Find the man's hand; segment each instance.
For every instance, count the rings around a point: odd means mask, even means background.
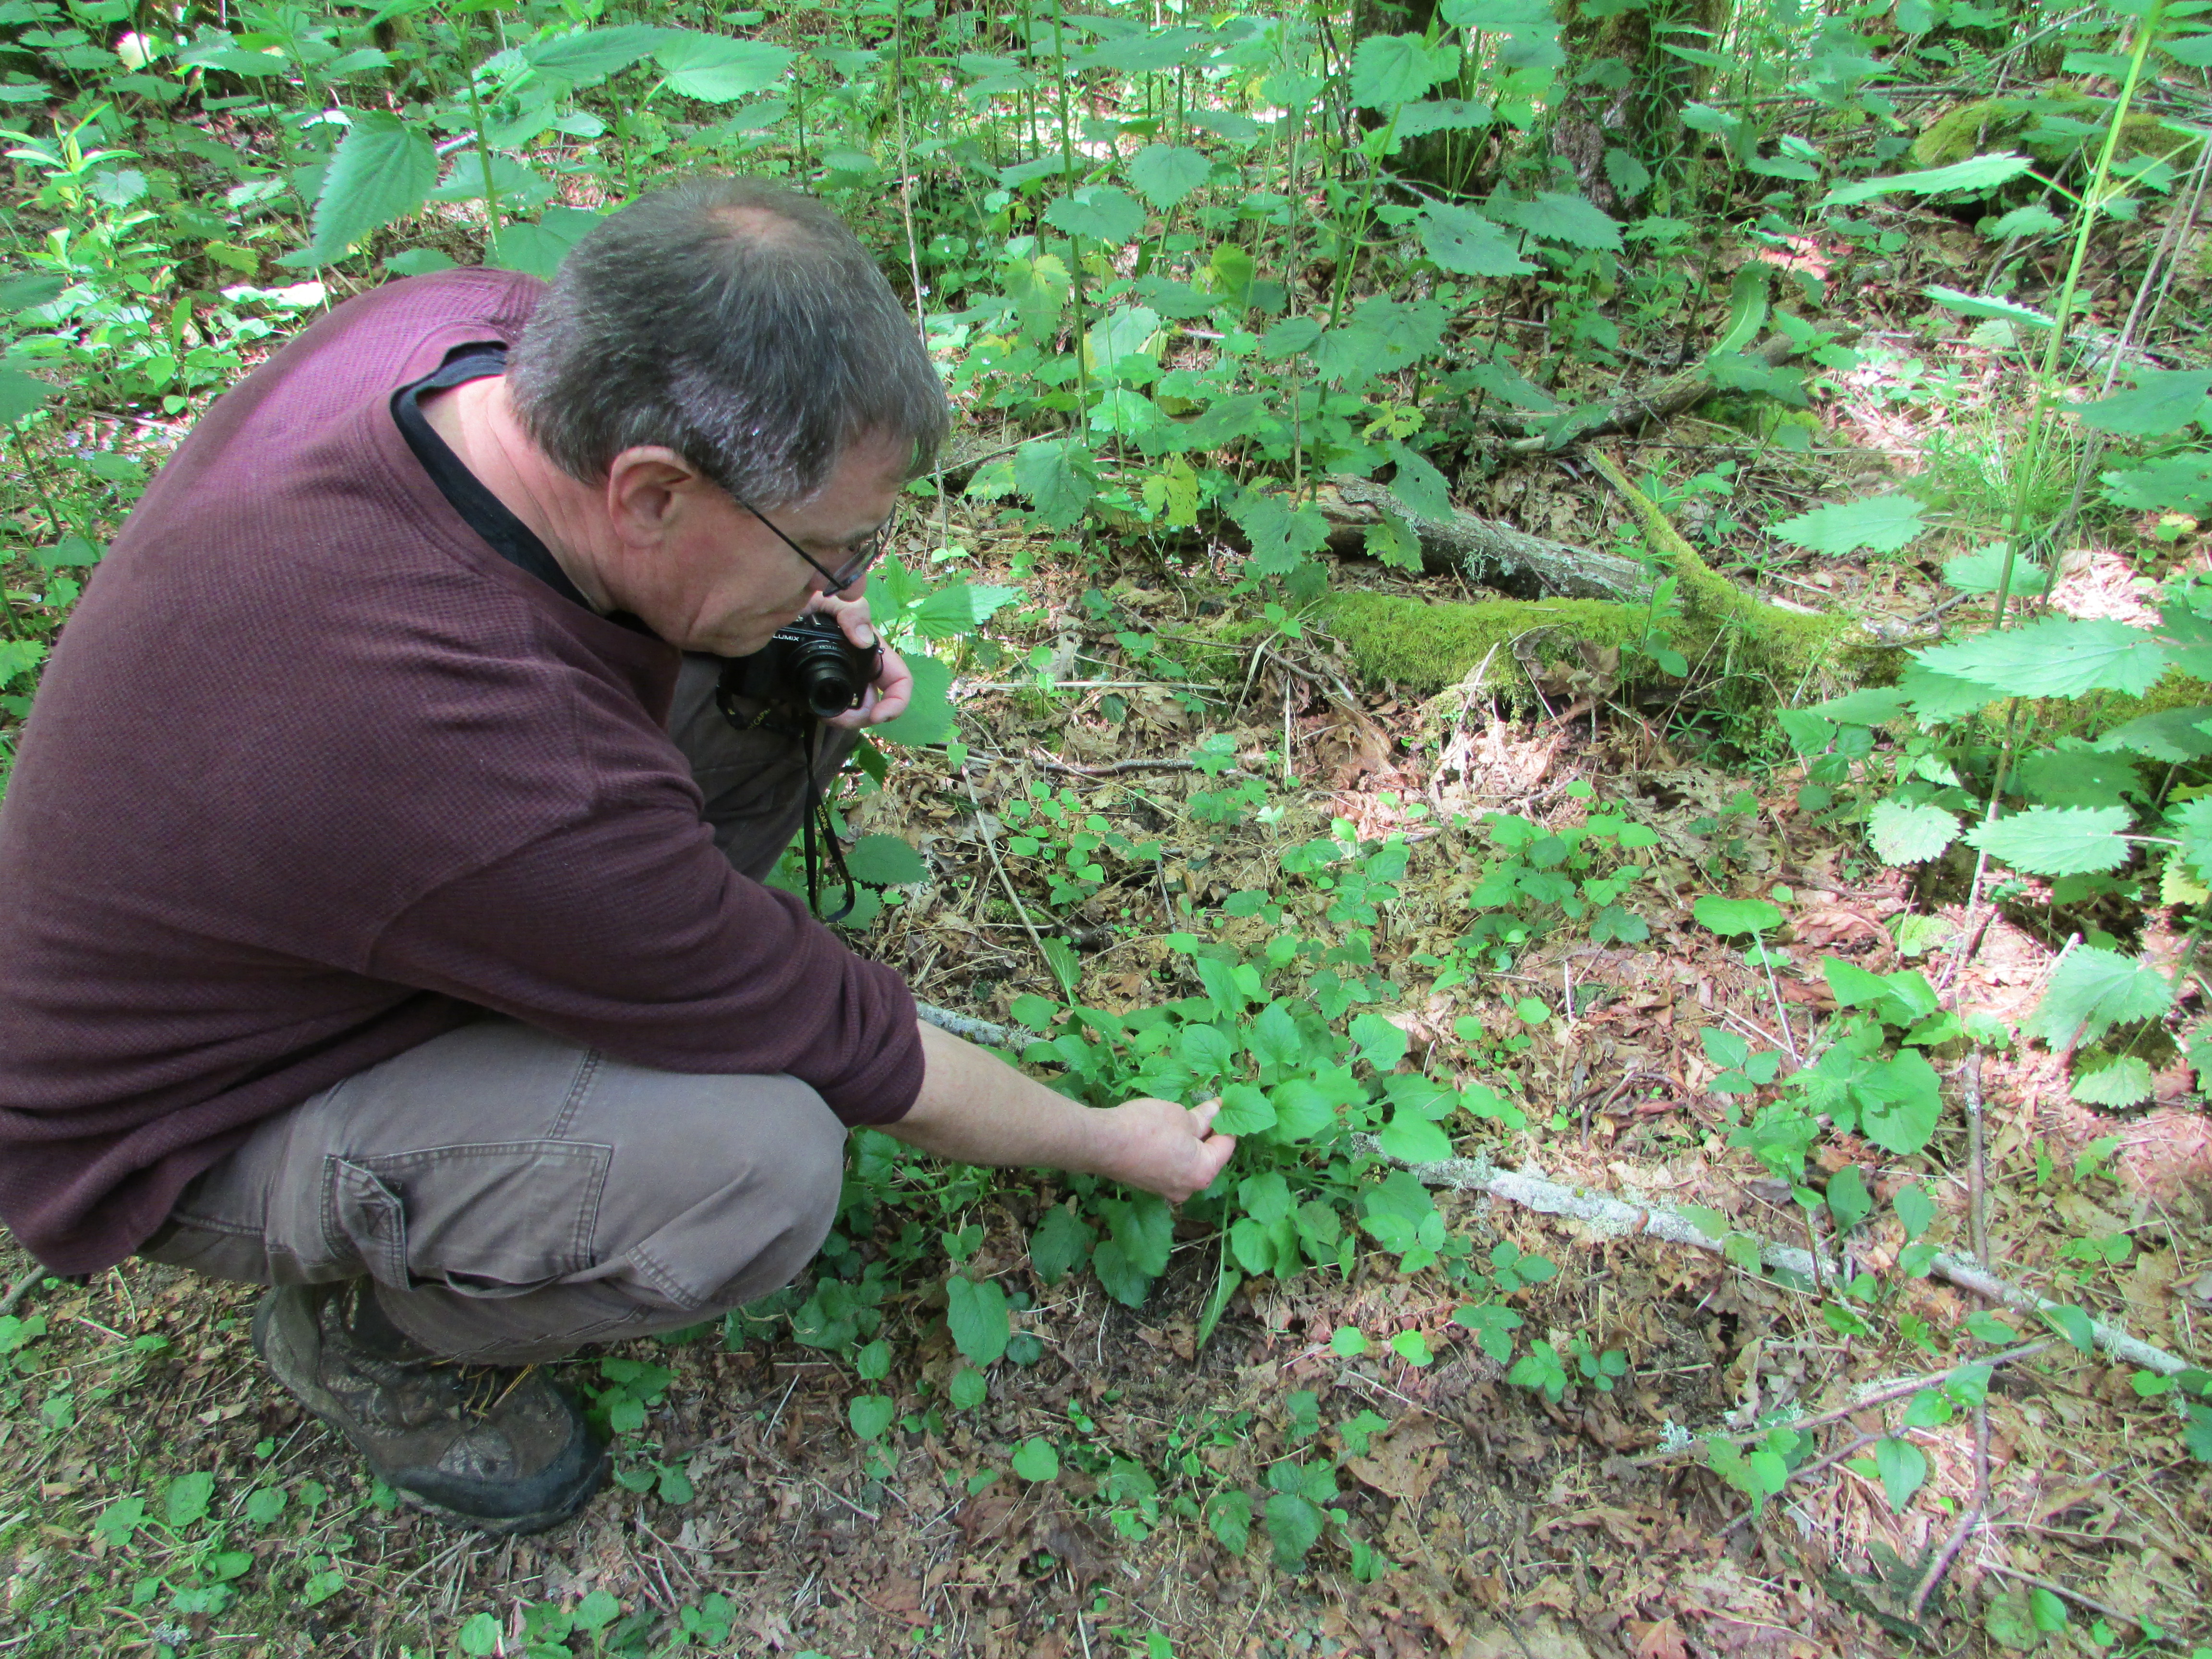
[[[913,696],[913,676],[897,653],[880,643],[872,624],[865,592],[851,600],[819,593],[808,602],[805,611],[833,616],[848,641],[863,650],[881,647],[881,668],[860,706],[823,723],[841,728],[858,728],[887,722],[905,711]]]
[[[1089,1172],[1115,1179],[1179,1203],[1207,1188],[1233,1155],[1236,1138],[1210,1132],[1221,1103],[1216,1099],[1189,1109],[1160,1099],[1138,1097],[1099,1115],[1111,1127],[1100,1158],[1089,1166]]]
[[[1235,1138],[1211,1131],[1220,1103],[1211,1100],[1194,1109],[1144,1097],[1104,1110],[1082,1106],[1012,1068],[986,1051],[925,1024],[920,1029],[926,1062],[921,1094],[904,1119],[882,1127],[892,1137],[945,1158],[992,1166],[1041,1167],[1103,1176],[1180,1202],[1208,1187],[1226,1164],[1237,1146]]]

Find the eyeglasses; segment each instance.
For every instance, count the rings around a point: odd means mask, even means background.
[[[827,569],[795,541],[749,503],[734,495],[731,498],[763,524],[823,579],[830,593],[840,592],[860,580],[888,546],[896,518],[896,511],[862,543],[857,550],[836,573]]]

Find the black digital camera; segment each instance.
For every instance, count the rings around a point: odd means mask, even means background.
[[[758,705],[803,707],[817,719],[827,720],[860,706],[882,668],[881,647],[859,648],[848,640],[832,616],[811,611],[776,631],[763,651],[728,660],[720,681],[720,700],[726,714],[738,720],[731,707],[733,699],[744,699]]]

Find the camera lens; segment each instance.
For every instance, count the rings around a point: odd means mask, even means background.
[[[854,677],[851,662],[842,640],[809,640],[791,653],[791,678],[817,718],[830,719],[860,705],[864,690]]]

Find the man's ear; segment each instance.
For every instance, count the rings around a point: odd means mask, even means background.
[[[669,535],[684,508],[703,489],[711,488],[707,480],[678,453],[661,446],[637,446],[620,453],[609,465],[603,502],[620,540],[634,545],[655,545]]]

